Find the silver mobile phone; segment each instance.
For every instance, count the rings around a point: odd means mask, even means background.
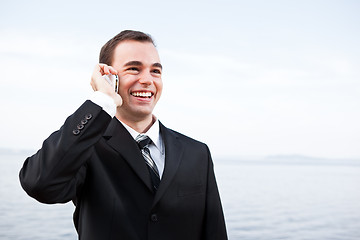
[[[103,75],[103,76],[110,85],[112,85],[113,88],[116,93],[118,93],[119,81],[118,75],[115,75],[109,74],[107,75]]]

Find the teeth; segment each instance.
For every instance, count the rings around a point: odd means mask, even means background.
[[[133,92],[132,95],[136,97],[151,97],[152,95],[152,93],[150,92]]]

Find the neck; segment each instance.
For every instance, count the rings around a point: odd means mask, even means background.
[[[119,114],[116,114],[116,118],[130,127],[139,133],[144,133],[148,131],[155,121],[155,117],[152,116],[154,115],[150,115],[143,119],[132,119],[128,117],[123,116]]]

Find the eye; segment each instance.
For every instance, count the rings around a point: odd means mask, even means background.
[[[131,67],[125,70],[130,71],[134,71],[139,72],[139,69],[136,67]]]
[[[161,70],[157,69],[152,70],[152,72],[156,74],[161,74]]]

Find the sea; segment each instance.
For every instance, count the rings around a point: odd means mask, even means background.
[[[225,216],[229,239],[235,240],[360,240],[360,160],[353,159],[349,160],[341,159],[316,159],[299,156],[273,156],[261,158],[246,157],[232,158],[214,158],[215,170]],[[42,204],[31,198],[22,190],[18,178],[18,173],[25,159],[30,153],[23,151],[1,151],[0,156],[0,240],[56,240],[77,239],[77,235],[73,226],[72,217],[74,207],[72,203],[50,205]]]

